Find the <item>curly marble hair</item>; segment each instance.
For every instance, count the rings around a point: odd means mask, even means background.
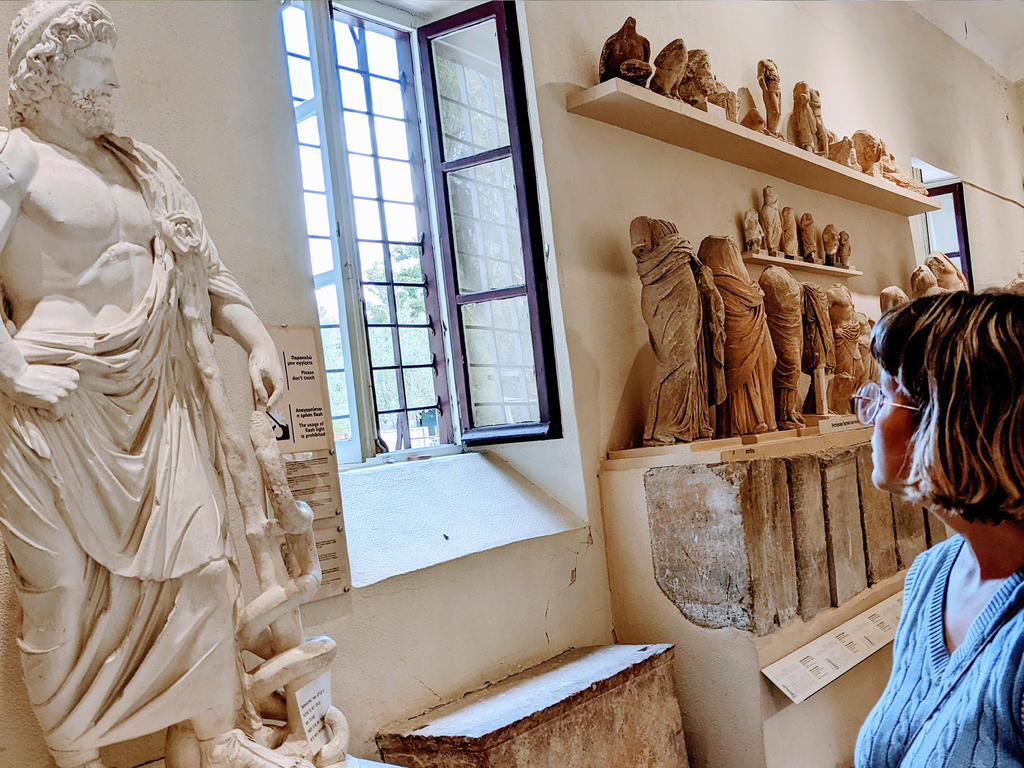
[[[970,293],[960,291],[928,296],[897,306],[882,316],[874,329],[870,348],[884,370],[899,381],[919,410],[917,425],[908,447],[909,470],[905,493],[916,501],[945,508],[969,521],[999,522],[1024,519],[1024,303],[1023,297],[1004,292]]]
[[[31,122],[38,113],[40,104],[46,101],[60,81],[60,72],[69,59],[78,51],[96,42],[116,43],[117,37],[112,18],[104,8],[92,0],[71,3],[48,0],[35,0],[20,11],[13,21],[8,46],[10,80],[9,85],[9,115],[12,128]]]

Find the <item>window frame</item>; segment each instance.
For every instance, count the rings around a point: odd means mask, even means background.
[[[962,271],[967,279],[970,290],[974,291],[973,271],[970,254],[970,249],[963,190],[963,184],[960,180],[954,182],[937,184],[928,188],[927,193],[929,197],[937,197],[947,194],[952,195],[952,208],[956,225],[959,249],[956,253],[946,253],[946,257],[957,258]],[[926,223],[926,230],[930,249],[932,248],[930,223]]]
[[[528,106],[515,3],[494,0],[418,28],[416,32],[430,160],[426,170],[432,178],[437,215],[437,225],[447,311],[447,330],[453,363],[452,368],[461,425],[461,442],[468,446],[558,438],[562,435],[543,242],[541,230],[536,176],[528,118]],[[507,157],[512,161],[522,244],[525,292],[517,287],[486,290],[460,296],[459,291],[450,200],[446,180],[448,174]],[[444,148],[431,43],[436,39],[491,19],[495,20],[509,135],[509,148],[493,150],[450,161],[443,160]],[[462,305],[525,296],[530,316],[539,417],[537,421],[473,427],[468,363],[460,314]]]

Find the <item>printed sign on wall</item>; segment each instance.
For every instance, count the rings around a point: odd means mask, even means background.
[[[271,326],[268,330],[279,350],[285,374],[286,388],[284,396],[278,401],[270,414],[281,453],[291,453],[333,449],[333,432],[329,425],[330,417],[325,401],[326,384],[324,367],[318,350],[314,328]]]

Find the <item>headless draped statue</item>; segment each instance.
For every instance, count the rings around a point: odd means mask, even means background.
[[[280,358],[246,294],[219,258],[197,204],[168,160],[152,147],[113,134],[112,90],[119,85],[112,60],[116,34],[110,15],[98,3],[37,0],[19,11],[10,31],[10,130],[0,134],[0,281],[5,299],[0,330],[0,522],[22,614],[19,643],[28,692],[49,751],[60,768],[101,768],[100,747],[167,729],[166,768],[284,768],[344,765],[345,725],[334,709],[332,742],[314,753],[302,734],[293,689],[323,668],[335,651],[329,637],[305,642],[297,607],[314,593],[319,580],[309,508],[291,497],[265,412],[254,412],[249,441],[237,436],[213,346],[213,331],[225,332],[244,348],[259,405],[269,407],[284,390]],[[227,529],[226,471],[243,514],[262,592],[255,601],[242,605]],[[272,499],[277,534],[269,534],[261,474]],[[241,664],[243,648],[268,661],[247,672]],[[287,726],[267,725],[264,713]]]
[[[680,235],[673,223],[642,216],[631,221],[630,238],[641,282],[641,310],[648,327],[656,364],[651,383],[644,437],[645,445],[659,445],[711,437],[715,433],[711,409],[725,399],[724,358],[724,307],[709,270],[698,261],[688,241]]]
[[[776,420],[780,429],[794,429],[805,425],[798,402],[797,390],[801,373],[801,359],[803,336],[802,308],[803,298],[801,286],[785,268],[771,265],[763,271],[757,282],[764,294],[764,302],[771,337],[777,358],[773,374],[773,384],[775,395]]]
[[[803,324],[804,331],[801,366],[803,371],[811,376],[812,381],[802,412],[823,415],[828,415],[827,382],[827,375],[833,372],[836,365],[835,342],[829,314],[828,298],[823,290],[813,283],[806,282],[802,284],[803,300]]]
[[[777,429],[771,376],[777,361],[769,331],[761,289],[749,277],[738,245],[733,238],[725,236],[708,236],[702,241],[698,255],[701,262],[711,268],[715,284],[725,304],[725,368],[727,399],[718,409],[717,435],[724,436],[761,433]]]
[[[835,284],[827,290],[829,313],[835,344],[835,375],[830,383],[828,397],[829,409],[835,414],[849,414],[851,410],[850,401],[863,377],[866,381],[859,341],[861,334],[861,322],[855,310],[850,292],[846,287],[839,284]]]

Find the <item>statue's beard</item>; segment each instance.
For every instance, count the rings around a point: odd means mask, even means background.
[[[110,105],[110,96],[98,90],[83,91],[62,84],[57,86],[54,93],[62,115],[80,134],[89,138],[95,138],[113,130],[115,121]]]

